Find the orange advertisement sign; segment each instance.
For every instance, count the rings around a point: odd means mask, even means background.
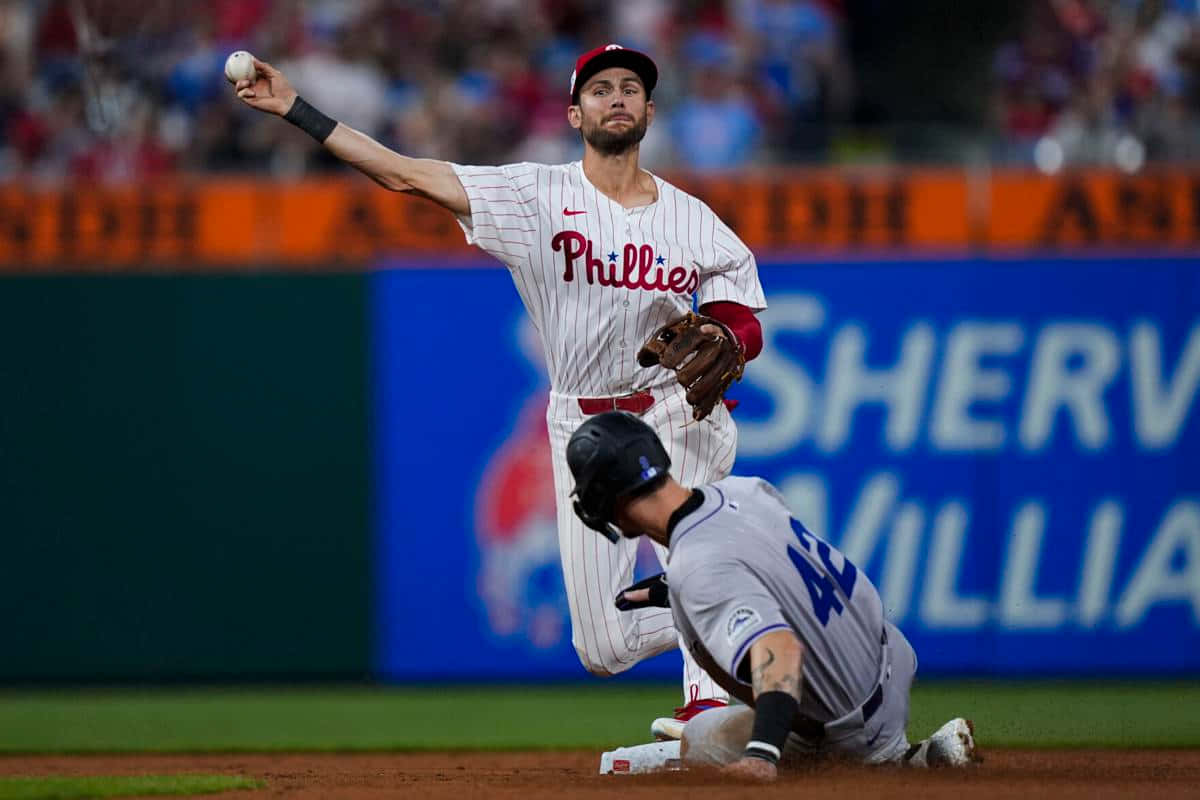
[[[118,187],[85,185],[46,190],[22,185],[0,186],[0,271],[13,274],[66,271],[128,272],[162,270],[361,269],[379,256],[408,254],[462,259],[479,253],[468,246],[451,214],[426,201],[387,191],[356,175],[284,183],[244,179],[202,179]],[[674,175],[669,178],[707,202],[752,248],[762,251],[792,251],[834,255],[895,249],[901,251],[980,252],[1054,248],[1192,246],[1200,244],[1200,173],[1169,172],[1131,176],[1102,172],[1049,177],[1023,171],[974,173],[957,170],[845,170],[823,169],[711,176]]]
[[[1072,174],[1054,178],[1028,173],[999,173],[990,180],[986,243],[995,249],[1034,248],[1074,248],[1082,246],[1127,247],[1195,246],[1200,240],[1200,173],[1164,172],[1134,176],[1105,172]]]

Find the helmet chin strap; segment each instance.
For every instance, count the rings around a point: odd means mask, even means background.
[[[579,500],[574,500],[573,507],[576,515],[590,528],[604,535],[613,545],[620,541],[622,535],[620,529],[612,522],[600,519],[586,511]]]
[[[613,523],[610,522],[605,524],[604,529],[599,531],[614,544],[618,543],[622,537],[622,533],[618,527]]]

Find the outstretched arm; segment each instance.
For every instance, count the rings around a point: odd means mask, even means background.
[[[749,655],[751,666],[752,686],[755,699],[755,720],[751,738],[741,759],[723,768],[722,773],[735,777],[758,781],[770,781],[775,779],[777,772],[776,765],[781,755],[799,705],[804,647],[791,629],[780,629],[764,635],[752,644]]]
[[[238,97],[255,109],[283,117],[298,124],[321,141],[330,152],[389,190],[408,193],[427,198],[460,216],[469,216],[470,208],[467,193],[449,163],[431,159],[415,159],[396,153],[368,136],[343,123],[335,123],[307,105],[278,69],[255,58],[256,79],[238,81],[235,86]],[[297,122],[297,111],[307,111],[305,120]],[[315,132],[310,122],[314,119],[318,120]]]

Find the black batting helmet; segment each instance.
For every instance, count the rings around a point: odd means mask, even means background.
[[[613,521],[617,501],[630,499],[653,490],[664,483],[669,475],[670,459],[654,431],[638,417],[624,411],[608,411],[588,419],[572,435],[567,447],[567,462],[576,483],[573,492],[575,512],[588,527],[598,531],[615,543],[622,534]]]

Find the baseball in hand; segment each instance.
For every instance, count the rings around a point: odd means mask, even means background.
[[[232,84],[240,80],[255,80],[256,72],[252,56],[248,51],[240,50],[230,54],[226,60],[224,69],[226,77]]]

